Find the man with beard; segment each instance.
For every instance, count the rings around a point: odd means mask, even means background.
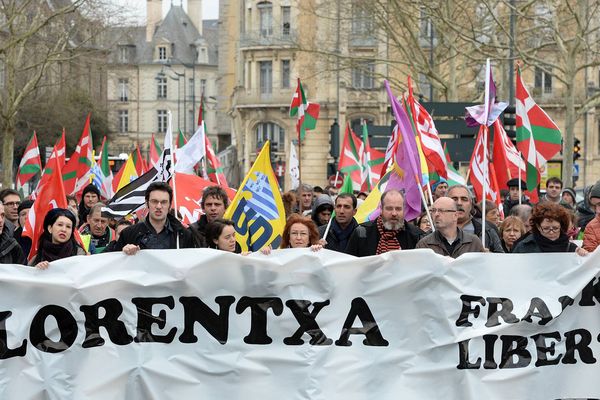
[[[474,234],[481,239],[482,233],[482,223],[480,219],[474,218],[472,213],[473,209],[473,197],[468,188],[464,185],[454,185],[449,188],[447,196],[456,202],[458,207],[457,215],[458,219],[458,226],[465,232]],[[500,239],[492,224],[488,223],[485,230],[485,245],[490,252],[499,253],[504,253]]]
[[[358,226],[351,235],[345,252],[359,257],[381,254],[389,251],[405,249],[414,249],[422,234],[420,230],[411,224],[407,223],[404,219],[404,196],[399,190],[390,190],[382,194],[381,199],[381,215],[374,221],[370,221]]]
[[[337,195],[335,202],[335,216],[331,224],[327,237],[324,237],[327,225],[323,225],[318,228],[320,237],[322,238],[322,243],[324,248],[340,252],[344,252],[350,237],[358,225],[354,217],[357,211],[357,199],[353,194],[345,193]]]
[[[448,197],[440,197],[434,203],[430,210],[433,221],[436,230],[420,240],[417,244],[416,248],[429,248],[438,254],[451,257],[456,258],[463,254],[470,252],[483,252],[484,248],[479,238],[472,234],[464,232],[458,227],[458,207],[455,201]]]
[[[225,212],[228,206],[229,200],[224,189],[219,186],[210,186],[205,188],[202,196],[201,205],[204,213],[199,220],[190,225],[189,229],[192,235],[194,242],[194,247],[201,248],[207,247],[205,235],[206,226],[217,219],[222,219]]]

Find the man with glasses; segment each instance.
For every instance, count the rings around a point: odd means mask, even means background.
[[[4,204],[5,218],[12,224],[12,228],[18,226],[18,221],[19,217],[18,212],[18,208],[21,202],[21,199],[19,193],[13,189],[8,188],[0,191],[0,201]]]
[[[381,197],[381,215],[374,221],[370,221],[358,226],[350,236],[345,253],[360,257],[381,254],[389,251],[405,249],[414,249],[422,234],[420,230],[413,225],[404,221],[404,196],[399,190],[390,190],[383,193]]]
[[[435,231],[421,239],[417,244],[416,248],[429,248],[438,254],[451,257],[456,258],[463,254],[470,252],[484,252],[483,246],[479,238],[473,234],[463,232],[458,226],[458,207],[455,201],[448,197],[440,197],[435,201],[430,209],[431,214]]]
[[[593,252],[600,244],[600,181],[598,181],[591,189],[589,193],[589,205],[592,210],[595,211],[595,216],[587,225],[584,232],[583,244],[583,248],[589,252]]]
[[[473,234],[481,239],[482,235],[483,225],[481,220],[473,217],[473,197],[469,189],[464,185],[452,185],[446,195],[456,202],[458,207],[457,215],[458,219],[458,225],[464,232]],[[499,253],[504,253],[499,236],[492,223],[487,223],[485,231],[485,243],[486,247],[490,252]]]
[[[146,205],[148,209],[148,215],[146,219],[123,230],[118,240],[113,248],[114,252],[122,250],[126,255],[134,255],[141,249],[164,249],[187,248],[193,247],[191,232],[185,228],[170,212],[173,196],[173,192],[170,186],[165,182],[153,182],[147,188],[145,194]]]

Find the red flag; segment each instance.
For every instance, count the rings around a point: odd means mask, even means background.
[[[349,123],[348,123],[345,131],[338,169],[345,174],[350,174],[351,179],[355,190],[360,190],[362,181],[362,161],[364,150],[364,146],[362,142],[351,129]]]
[[[88,114],[81,137],[75,150],[71,157],[65,166],[63,172],[64,189],[67,194],[73,194],[81,192],[86,185],[89,184],[89,172],[93,164],[92,147],[92,139],[90,127],[90,120],[91,114]]]
[[[151,165],[153,166],[157,165],[158,161],[159,161],[160,155],[162,152],[161,146],[160,146],[155,137],[154,133],[153,132],[150,145],[150,149],[149,153],[150,161]]]
[[[201,202],[203,191],[206,187],[214,185],[214,182],[209,181],[195,175],[180,173],[175,173],[174,177],[176,188],[176,200],[179,213],[182,217],[182,222],[187,225],[197,221],[202,214]],[[234,198],[236,192],[226,186],[225,190],[230,201]],[[170,184],[173,185],[173,179]]]
[[[487,145],[487,141],[488,127],[481,124],[470,163],[470,178],[476,197],[478,203],[484,198],[484,180],[486,189],[485,198],[492,201],[496,204],[500,204],[501,200],[494,172],[493,167],[489,162],[489,151],[483,151]],[[487,167],[487,176],[484,172]],[[487,154],[484,158],[484,152]],[[486,140],[484,141],[484,135]]]
[[[63,127],[62,135],[56,145],[58,161],[61,168],[65,165],[66,153],[65,129]]]
[[[139,143],[138,145],[137,143],[135,152],[133,154],[133,158],[136,171],[138,175],[139,176],[143,175],[148,169],[141,154],[140,148],[139,147]]]
[[[223,169],[219,160],[215,153],[207,136],[204,135],[205,140],[207,164],[207,171],[209,179],[213,182],[216,183],[225,189],[229,188]]]
[[[28,258],[30,261],[37,253],[39,240],[44,230],[43,221],[48,211],[54,208],[67,208],[67,202],[62,178],[61,167],[58,160],[57,149],[55,145],[51,156],[47,163],[39,185],[39,191],[33,206],[29,211],[27,219],[23,231],[23,235],[31,238],[32,242],[32,246]],[[73,227],[74,232],[77,227]]]

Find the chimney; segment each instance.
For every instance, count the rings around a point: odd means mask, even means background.
[[[202,0],[188,0],[187,13],[191,20],[201,36],[202,36],[203,32],[202,15]]]
[[[162,0],[147,0],[147,7],[146,30],[146,41],[151,42],[153,38],[156,27],[162,19]]]

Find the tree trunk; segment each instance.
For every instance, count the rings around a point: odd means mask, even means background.
[[[12,187],[13,181],[14,148],[15,130],[14,123],[11,121],[7,121],[5,124],[4,136],[3,140],[2,153],[2,167],[3,165],[2,182],[3,188],[8,188]]]

